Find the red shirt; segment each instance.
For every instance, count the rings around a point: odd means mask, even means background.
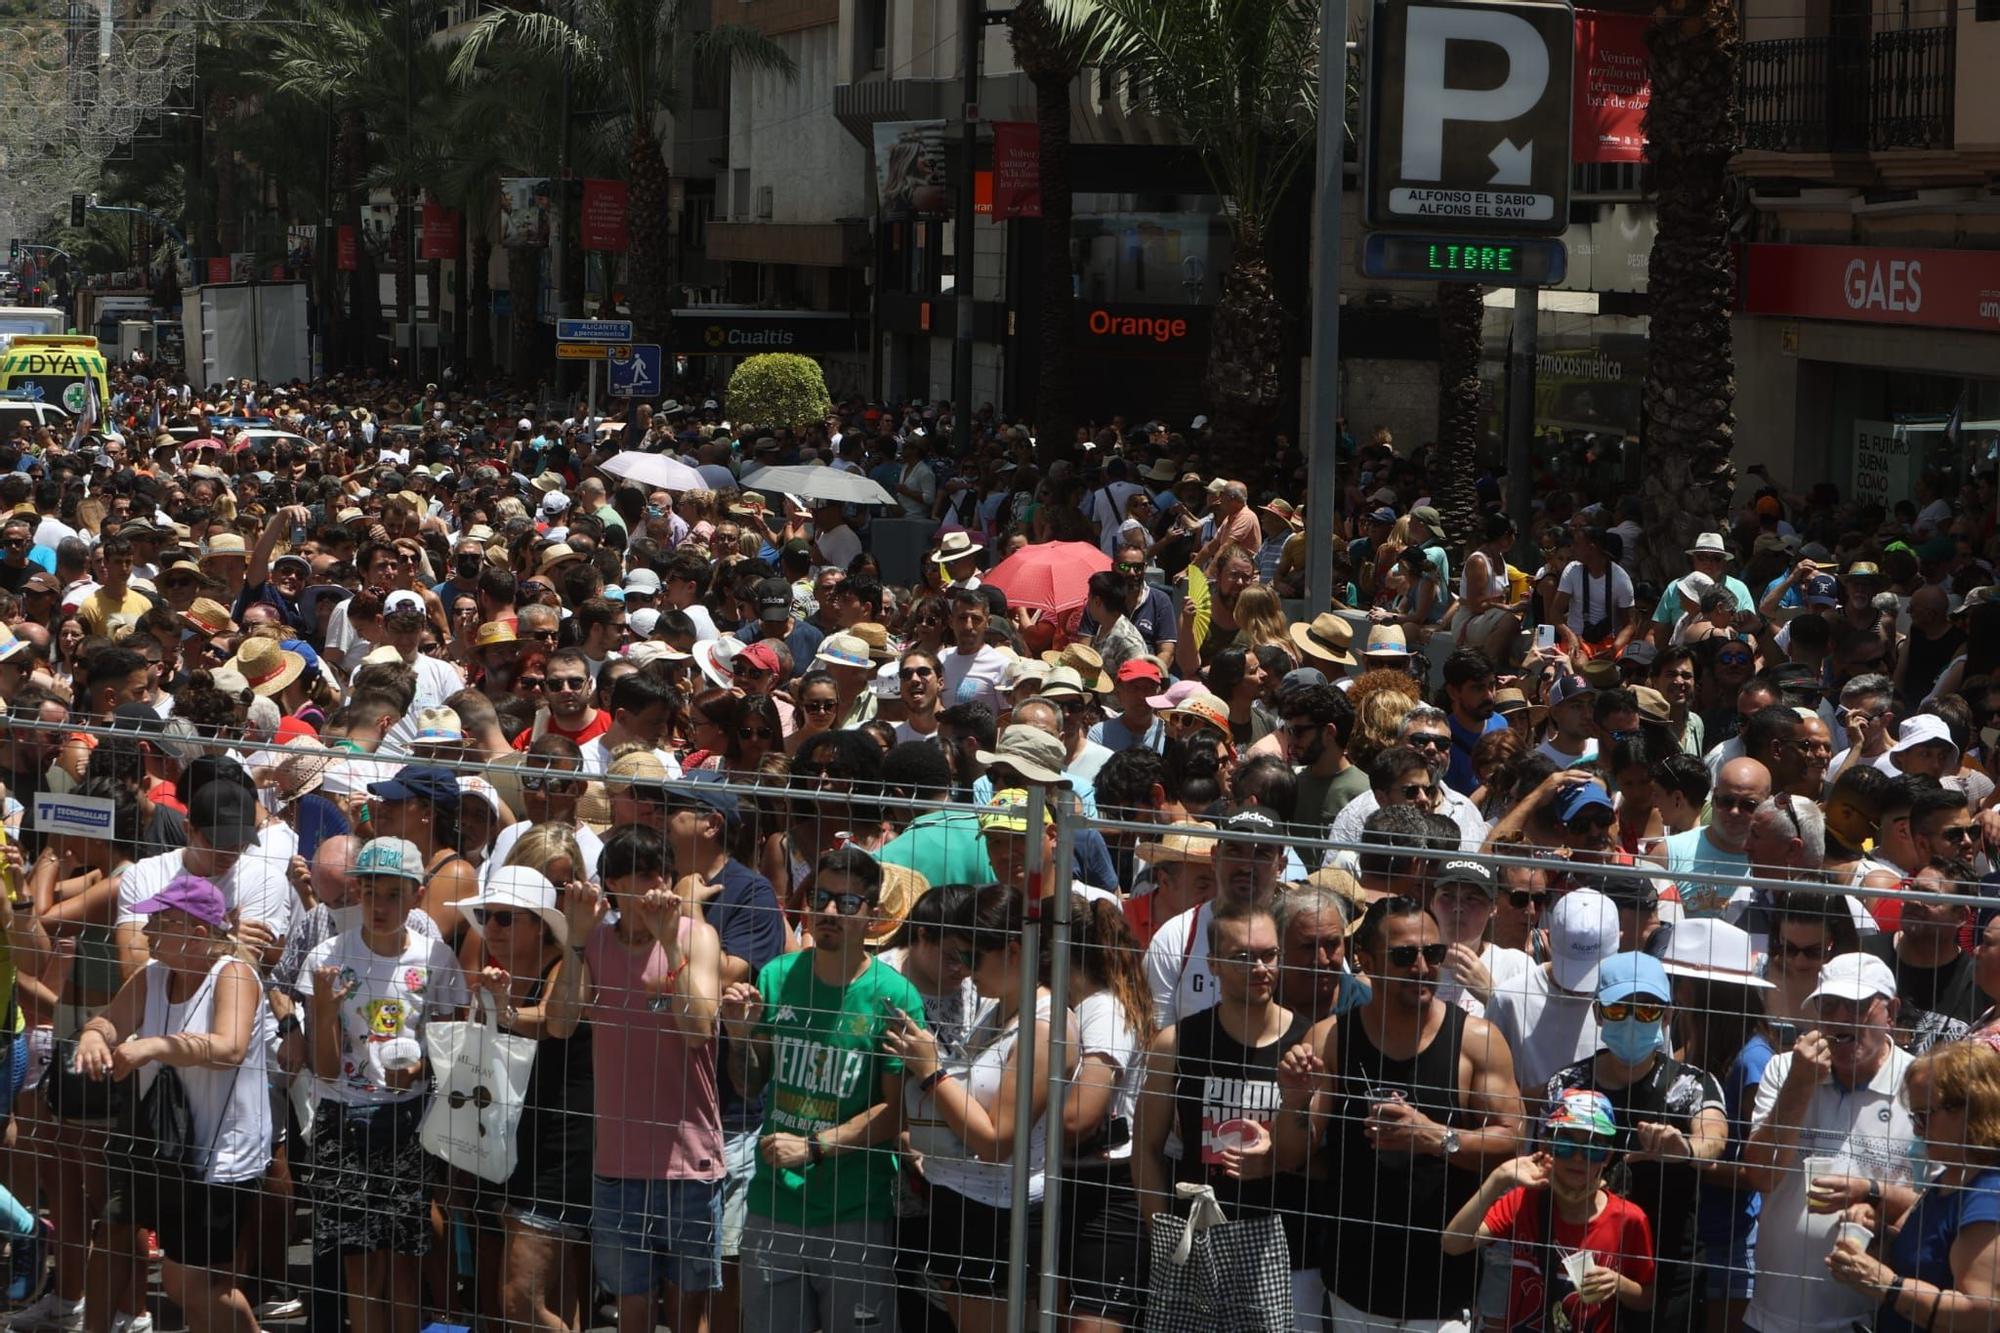
[[[610,717],[608,710],[594,709],[591,720],[581,728],[573,731],[560,725],[552,714],[526,729],[512,740],[512,748],[518,751],[525,751],[537,736],[552,734],[566,737],[581,746],[605,733],[609,729]]]
[[[1654,1248],[1648,1222],[1641,1208],[1607,1190],[1605,1207],[1586,1224],[1569,1223],[1557,1215],[1552,1234],[1554,1253],[1545,1255],[1543,1244],[1548,1227],[1545,1211],[1554,1205],[1552,1193],[1548,1189],[1527,1190],[1517,1186],[1494,1204],[1484,1219],[1485,1228],[1496,1240],[1516,1242],[1510,1261],[1510,1282],[1506,1326],[1509,1333],[1550,1333],[1545,1311],[1559,1303],[1563,1314],[1556,1326],[1568,1333],[1613,1333],[1622,1322],[1642,1327],[1644,1315],[1625,1315],[1615,1296],[1595,1304],[1585,1305],[1569,1280],[1560,1256],[1581,1249],[1589,1249],[1595,1266],[1608,1267],[1643,1286],[1652,1285],[1655,1273]],[[1544,1295],[1544,1270],[1555,1291]]]

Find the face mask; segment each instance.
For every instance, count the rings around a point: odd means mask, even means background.
[[[1929,1162],[1927,1142],[1920,1137],[1912,1137],[1907,1150],[1907,1159],[1913,1181],[1928,1183],[1933,1165]]]
[[[1334,1014],[1345,1014],[1366,1004],[1372,999],[1372,988],[1365,978],[1343,968],[1339,976],[1338,990],[1333,1010]]]
[[[1606,1049],[1617,1058],[1627,1064],[1637,1064],[1659,1050],[1660,1026],[1659,1022],[1647,1023],[1634,1018],[1618,1022],[1601,1024],[1601,1037]]]
[[[363,908],[358,904],[329,909],[334,931],[338,933],[344,933],[359,927],[363,921]]]

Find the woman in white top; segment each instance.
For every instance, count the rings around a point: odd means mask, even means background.
[[[192,1155],[183,1184],[162,1184],[157,1175],[129,1174],[107,1208],[114,1270],[109,1287],[119,1291],[121,1277],[142,1273],[137,1227],[153,1227],[165,1256],[161,1278],[169,1299],[182,1308],[196,1333],[224,1330],[253,1333],[257,1326],[251,1306],[232,1276],[239,1232],[256,1201],[271,1154],[272,1127],[265,1061],[272,1027],[258,975],[230,940],[224,895],[207,879],[183,874],[134,909],[144,917],[151,961],[131,977],[110,1006],[84,1026],[77,1048],[77,1068],[90,1079],[139,1077],[135,1092],[143,1100],[166,1069],[179,1079],[191,1114]]]
[[[1044,1185],[1044,1131],[1050,1052],[1050,997],[1042,987],[1025,997],[1020,986],[1021,944],[1026,905],[1017,891],[997,883],[981,889],[975,902],[971,935],[947,935],[946,948],[969,950],[974,960],[971,976],[984,1000],[958,1052],[942,1052],[934,1036],[903,1017],[889,1032],[886,1049],[904,1062],[905,1111],[912,1149],[930,1186],[931,1230],[929,1273],[945,1290],[946,1306],[958,1333],[993,1333],[1006,1325],[1004,1290],[1012,1207],[1029,1207],[1031,1235],[1035,1232]],[[1033,1078],[1029,1198],[1014,1200],[1012,1185],[1019,1042],[1027,1003],[1033,1005]],[[1074,1044],[1069,1045],[1063,1077],[1074,1073]]]
[[[1070,1166],[1061,1179],[1064,1270],[1070,1328],[1077,1333],[1114,1333],[1137,1324],[1145,1290],[1139,1286],[1141,1224],[1131,1178],[1132,1124],[1144,1071],[1143,1056],[1153,1037],[1151,992],[1142,964],[1144,951],[1115,901],[1074,896],[1073,1014],[1079,1036],[1077,1074],[1064,1105],[1064,1128]]]

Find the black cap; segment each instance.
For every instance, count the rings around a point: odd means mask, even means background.
[[[1284,826],[1265,809],[1255,806],[1241,806],[1227,814],[1219,826],[1219,831],[1225,835],[1231,833],[1261,835],[1276,835],[1284,832]]]
[[[210,846],[223,851],[239,851],[256,841],[256,797],[233,780],[210,781],[195,791],[189,803],[188,821]]]
[[[791,585],[782,579],[773,578],[760,581],[756,587],[755,593],[757,605],[760,612],[778,611],[789,614],[793,600]]]

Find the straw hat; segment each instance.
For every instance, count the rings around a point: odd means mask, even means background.
[[[547,548],[541,555],[536,574],[543,576],[550,574],[554,570],[573,561],[581,561],[584,557],[565,542],[558,542]]]
[[[225,665],[238,671],[249,689],[263,698],[276,695],[299,678],[307,664],[301,654],[283,648],[274,640],[262,637],[252,637],[243,642],[236,655]]]
[[[1289,628],[1289,636],[1303,654],[1341,666],[1356,665],[1352,649],[1352,626],[1348,620],[1332,612],[1317,615],[1310,623],[1293,623]]]
[[[1212,859],[1216,838],[1192,832],[1197,829],[1213,833],[1215,825],[1205,821],[1178,821],[1166,827],[1157,840],[1142,840],[1135,845],[1134,852],[1137,857],[1151,865],[1173,862],[1209,863]]]
[[[1325,891],[1337,897],[1343,904],[1343,914],[1346,924],[1344,934],[1352,935],[1359,927],[1368,906],[1368,899],[1362,887],[1351,873],[1338,867],[1325,867],[1311,873],[1304,882],[1307,886]]]
[[[465,738],[462,720],[455,710],[441,705],[418,710],[415,720],[416,731],[409,743],[413,747],[462,744]]]
[[[237,626],[226,607],[211,599],[197,597],[187,610],[180,613],[180,619],[189,630],[211,637],[235,631]]]
[[[1050,699],[1073,698],[1083,699],[1088,697],[1083,680],[1074,669],[1066,666],[1059,666],[1051,669],[1041,685],[1039,692],[1041,697]]]
[[[878,893],[877,920],[865,933],[869,944],[880,944],[896,931],[911,908],[931,888],[929,879],[911,867],[884,862],[880,865],[881,881]]]
[[[322,783],[327,770],[338,756],[337,752],[311,737],[299,737],[287,743],[276,767],[276,796],[281,803],[288,804],[318,789]]]
[[[1410,652],[1405,633],[1399,624],[1378,624],[1371,627],[1361,656],[1372,658],[1408,657]]]
[[[983,545],[975,541],[970,534],[961,530],[947,533],[940,540],[937,549],[932,558],[937,564],[947,564],[979,554],[986,549]]]
[[[248,557],[248,549],[244,538],[236,533],[223,532],[211,536],[201,556],[201,560],[204,564],[213,559],[233,557]]]
[[[890,644],[889,633],[885,625],[874,622],[862,622],[851,627],[848,633],[867,643],[871,660],[882,661],[894,660],[898,655]]]
[[[502,621],[488,621],[479,625],[475,632],[474,645],[476,650],[483,650],[491,647],[513,645],[520,642],[515,625]]]
[[[1204,690],[1190,696],[1179,704],[1163,711],[1163,716],[1179,715],[1193,718],[1204,724],[1218,728],[1226,737],[1231,733],[1231,726],[1227,704],[1217,696]]]
[[[1084,689],[1099,693],[1111,693],[1115,684],[1104,670],[1103,658],[1095,648],[1086,643],[1073,642],[1061,650],[1041,653],[1042,660],[1053,666],[1070,668],[1078,674]]]

